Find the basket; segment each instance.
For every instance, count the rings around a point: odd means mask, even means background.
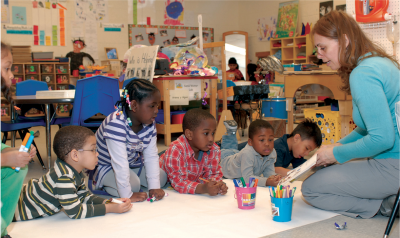
[[[335,143],[341,139],[341,127],[342,119],[338,111],[331,111],[329,106],[325,107],[313,108],[304,109],[304,114],[305,118],[308,118],[317,123],[317,124],[321,130],[322,138],[322,145],[329,145]],[[349,133],[357,127],[350,116],[349,129]]]

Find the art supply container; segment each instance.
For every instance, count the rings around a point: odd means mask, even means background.
[[[302,65],[298,64],[296,65],[295,63],[294,67],[294,71],[302,71],[301,66]]]
[[[274,221],[281,222],[286,222],[291,221],[292,209],[293,201],[293,197],[287,198],[279,198],[271,197],[271,210],[273,218]]]
[[[252,187],[248,188],[249,184],[248,183],[246,188],[236,187],[235,188],[235,199],[237,200],[238,204],[238,208],[246,210],[253,209],[255,208],[256,194],[257,187]]]

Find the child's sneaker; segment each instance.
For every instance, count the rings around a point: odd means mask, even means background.
[[[231,120],[226,120],[228,121],[224,121],[224,124],[226,128],[227,132],[228,135],[232,134],[236,134],[236,133],[238,126],[236,122],[237,121]]]

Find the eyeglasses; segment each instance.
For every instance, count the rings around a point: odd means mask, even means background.
[[[81,152],[86,151],[90,151],[94,153],[98,152],[97,151],[97,148],[90,150],[79,149],[76,151]],[[68,155],[72,150],[67,153],[64,155]]]

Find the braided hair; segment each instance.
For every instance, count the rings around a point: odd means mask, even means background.
[[[127,90],[127,94],[129,95],[129,99],[130,101],[135,100],[139,103],[140,103],[145,99],[151,96],[156,92],[159,92],[159,89],[153,84],[149,81],[145,79],[134,79],[126,85],[124,89]],[[126,102],[126,98],[123,98],[123,99],[117,102],[115,106],[121,106],[124,111],[127,112],[129,108],[129,104]]]
[[[6,79],[4,79],[1,75],[1,91],[8,102],[11,102],[11,96],[10,87],[7,87],[6,83]],[[11,52],[11,48],[8,44],[1,42],[1,57],[2,59],[5,57]]]

